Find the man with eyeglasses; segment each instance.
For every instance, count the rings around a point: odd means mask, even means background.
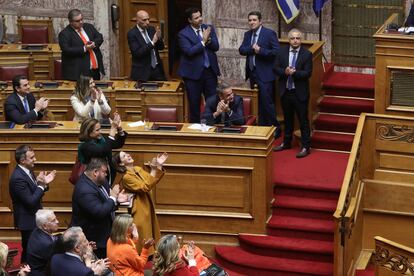
[[[309,94],[309,78],[311,77],[313,64],[311,52],[305,48],[301,46],[302,33],[297,29],[293,29],[288,33],[289,45],[281,50],[276,63],[276,75],[279,76],[279,88],[284,116],[285,125],[284,138],[283,143],[273,148],[274,151],[280,151],[291,148],[291,144],[294,128],[295,112],[299,121],[301,133],[301,149],[296,155],[297,158],[303,158],[310,154],[310,127],[308,115]]]
[[[139,10],[136,14],[136,26],[129,30],[128,35],[127,33],[128,42],[132,57],[132,65],[130,79],[137,81],[161,81],[166,80],[161,59],[158,51],[164,49],[164,43],[162,37],[160,28],[158,26],[154,27],[149,25],[150,19],[149,13],[143,10]]]
[[[68,13],[69,25],[64,28],[59,34],[59,43],[62,53],[62,73],[63,79],[77,81],[80,75],[90,76],[99,81],[101,74],[105,75],[100,47],[103,42],[103,35],[97,31],[95,27],[91,24],[83,22],[83,17],[81,11],[77,9],[73,9]]]

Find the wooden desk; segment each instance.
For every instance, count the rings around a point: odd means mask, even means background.
[[[34,74],[33,79],[38,80],[44,80],[49,78],[49,58],[54,57],[61,57],[61,52],[59,44],[45,44],[42,49],[28,50],[22,49],[22,44],[2,44],[2,46],[0,49],[0,59],[10,59],[24,57],[31,57],[33,60],[33,72]]]
[[[110,84],[109,86],[102,89],[113,111],[117,110],[120,114],[123,121],[137,121],[145,118],[146,111],[148,106],[161,107],[173,107],[177,108],[178,120],[184,122],[184,95],[180,82],[169,81],[165,82],[156,90],[140,91],[135,88],[135,82],[129,81],[111,81],[101,81],[96,83]],[[48,87],[44,86],[40,88],[35,87],[35,81],[30,81],[31,90],[36,98],[45,97],[50,99],[49,110],[54,114],[54,120],[58,120],[69,121],[73,119],[74,113],[71,104],[70,99],[75,87],[76,82],[66,81],[58,81],[59,87]],[[10,83],[6,88],[0,91],[0,112],[2,115],[4,102],[7,97],[12,91],[12,86]]]
[[[169,158],[165,167],[167,171],[166,175],[153,191],[159,220],[162,232],[183,235],[185,240],[193,240],[210,254],[215,244],[224,243],[237,244],[237,233],[242,232],[265,234],[265,226],[271,210],[270,205],[272,194],[271,171],[271,151],[274,127],[263,127],[249,126],[244,134],[231,134],[215,133],[213,129],[206,133],[189,129],[188,124],[184,124],[181,131],[174,132],[164,131],[146,131],[141,127],[129,127],[124,121],[123,126],[129,135],[123,150],[132,154],[136,164],[140,165],[149,160],[158,153],[168,152]],[[18,232],[14,230],[8,190],[8,180],[15,166],[14,154],[15,148],[23,143],[31,144],[36,154],[36,171],[57,169],[58,173],[43,201],[45,207],[52,208],[56,213],[62,227],[69,224],[71,216],[71,198],[73,187],[68,180],[76,155],[78,142],[79,124],[75,122],[60,122],[63,124],[53,129],[25,129],[18,125],[15,129],[0,129],[0,237],[9,236],[18,237]]]

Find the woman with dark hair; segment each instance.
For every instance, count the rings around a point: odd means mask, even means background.
[[[101,125],[97,119],[90,118],[83,121],[80,128],[80,134],[79,138],[81,142],[78,147],[78,159],[81,164],[88,164],[92,158],[102,158],[106,159],[109,165],[110,172],[108,175],[110,184],[112,184],[115,178],[116,171],[112,163],[112,149],[120,149],[124,144],[128,133],[122,130],[120,116],[118,113],[114,113],[114,117],[111,121],[111,127],[109,132],[109,136],[103,136],[101,133]]]
[[[103,93],[100,89],[96,87],[93,78],[86,76],[81,75],[77,82],[75,89],[70,99],[75,114],[73,120],[81,122],[83,120],[87,118],[94,118],[100,120],[100,119],[108,117],[111,111],[111,109]]]
[[[148,257],[148,249],[154,245],[154,239],[149,239],[144,241],[143,248],[140,255],[137,253],[136,244],[138,240],[139,233],[136,226],[133,222],[131,215],[127,214],[121,214],[116,217],[113,224],[111,234],[107,244],[107,256],[111,264],[110,267],[115,274],[115,276],[139,275],[138,276],[144,275],[144,266],[146,265]]]
[[[134,194],[134,197],[131,214],[137,227],[139,234],[138,252],[141,251],[143,240],[152,238],[157,241],[160,237],[160,231],[155,211],[155,208],[152,196],[151,191],[160,180],[165,172],[162,167],[168,157],[167,153],[160,154],[156,157],[154,157],[150,163],[150,171],[149,173],[139,166],[134,166],[134,161],[130,154],[122,151],[114,155],[113,159],[113,163],[119,173],[123,173],[120,184],[122,190],[124,188],[126,192]],[[154,251],[151,247],[148,254],[152,255]]]
[[[182,259],[180,257],[180,245],[175,235],[168,234],[162,237],[159,241],[157,245],[157,251],[155,255],[154,264],[154,275],[161,276],[198,276],[199,272],[196,266],[196,262],[194,258],[193,243],[191,243],[187,246],[186,253],[184,256],[188,264]]]

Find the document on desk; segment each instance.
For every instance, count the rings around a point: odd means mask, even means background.
[[[196,124],[193,124],[189,126],[188,125],[188,129],[199,130],[203,132],[205,132],[209,131],[209,129],[213,128],[213,126],[203,125],[205,124],[200,124],[194,123]]]
[[[146,124],[142,121],[138,121],[136,122],[128,123],[129,128],[130,127],[134,127],[143,126]]]

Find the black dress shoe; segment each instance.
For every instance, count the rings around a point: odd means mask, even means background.
[[[310,149],[308,148],[309,149],[305,148],[302,148],[301,151],[296,154],[296,158],[303,158],[309,155],[310,153]]]
[[[289,144],[282,143],[278,146],[273,147],[273,149],[271,150],[276,151],[281,151],[286,149],[290,149],[291,147],[291,145]]]

